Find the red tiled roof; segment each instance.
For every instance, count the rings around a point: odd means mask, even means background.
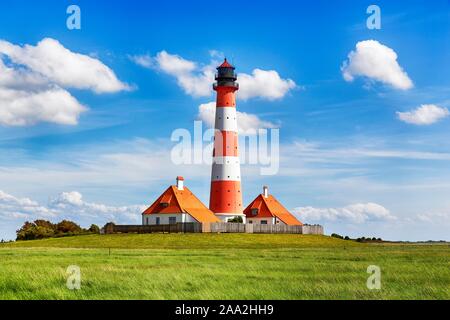
[[[201,223],[214,222],[220,222],[220,220],[186,187],[179,191],[176,186],[170,186],[150,207],[143,212],[143,215],[160,214],[165,214],[186,213],[192,216],[196,220]],[[164,202],[168,205],[163,205]]]
[[[223,63],[218,67],[221,68],[234,68],[234,66],[229,63],[226,58],[225,58]]]
[[[304,225],[290,213],[276,198],[270,195],[266,198],[261,194],[243,211],[247,218],[260,218],[275,217],[277,218],[287,225]],[[258,215],[254,216],[252,214],[252,209],[258,208]]]

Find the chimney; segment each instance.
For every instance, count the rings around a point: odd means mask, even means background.
[[[268,186],[263,186],[263,196],[266,198],[268,198],[269,195],[268,190]]]
[[[184,178],[180,176],[178,176],[176,180],[177,182],[176,186],[178,190],[184,190]]]

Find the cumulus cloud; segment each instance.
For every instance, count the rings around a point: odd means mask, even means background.
[[[238,93],[238,97],[244,100],[257,97],[269,100],[275,100],[283,98],[288,92],[297,86],[293,80],[289,79],[282,79],[279,75],[277,71],[271,70],[268,71],[259,69],[254,69],[251,75],[240,73],[238,76],[241,90]]]
[[[406,112],[397,112],[398,119],[404,122],[417,125],[429,125],[435,123],[444,118],[450,115],[449,109],[432,104],[426,104],[419,107],[413,110]]]
[[[204,66],[200,66],[196,63],[185,59],[177,55],[170,54],[165,51],[161,51],[154,57],[147,55],[141,55],[131,56],[130,59],[137,64],[143,67],[157,70],[163,72],[176,78],[179,86],[183,89],[185,93],[195,97],[201,97],[210,96],[212,92],[212,82],[214,78],[215,70],[214,65],[212,64]]]
[[[259,129],[276,128],[276,124],[260,119],[257,115],[237,111],[237,115],[238,131],[241,133],[246,133],[255,132]],[[211,102],[209,103],[201,104],[198,109],[198,119],[204,121],[207,126],[213,128],[215,124],[215,118],[216,102]]]
[[[37,92],[22,90],[5,89],[0,87],[0,125],[13,126],[33,125],[39,122],[51,122],[66,125],[76,125],[78,122],[78,117],[87,108],[81,104],[68,92],[58,87],[51,88]]]
[[[39,42],[36,46],[29,45],[19,46],[0,39],[0,53],[6,56],[13,62],[19,65],[26,66],[30,70],[46,78],[51,82],[63,87],[82,89],[88,89],[98,93],[111,93],[129,89],[128,85],[124,84],[118,79],[113,71],[99,60],[83,54],[75,53],[67,49],[55,39],[45,38]]]
[[[359,203],[340,208],[324,208],[300,207],[293,209],[293,213],[297,215],[302,220],[307,222],[311,221],[341,221],[360,224],[369,221],[379,221],[394,220],[397,218],[391,214],[389,210],[378,204],[374,203]]]
[[[28,198],[21,198],[15,197],[0,190],[0,219],[26,219],[32,217],[41,218],[45,218],[54,217],[55,215],[52,211],[36,202]]]
[[[361,41],[356,44],[356,50],[349,53],[348,60],[343,62],[341,69],[344,79],[349,82],[360,76],[371,80],[378,81],[391,86],[397,89],[406,90],[413,87],[413,82],[402,68],[397,61],[397,53],[392,49],[382,44],[375,40],[368,40],[364,41]]]
[[[142,205],[122,206],[111,206],[103,204],[87,202],[83,200],[83,196],[78,192],[65,192],[52,199],[46,207],[28,198],[18,198],[0,190],[0,218],[6,220],[23,220],[48,219],[55,221],[65,219],[70,219],[80,223],[87,222],[88,224],[96,222],[102,224],[111,221],[121,223],[138,223],[140,220],[140,215],[146,207]]]
[[[127,85],[119,81],[112,70],[96,59],[72,52],[65,48],[56,40],[47,38],[39,42],[37,46],[26,45],[22,47],[14,45],[4,40],[0,40],[0,125],[9,126],[20,126],[33,125],[40,122],[46,122],[67,125],[76,125],[81,114],[88,108],[78,101],[66,88],[88,89],[98,93],[115,92],[128,89]]]
[[[221,62],[215,59],[222,55],[214,50],[210,52],[212,59],[209,64],[204,65],[185,59],[178,55],[171,54],[165,51],[161,51],[154,57],[147,55],[140,55],[130,56],[130,59],[137,64],[144,67],[161,71],[176,78],[179,86],[188,94],[197,97],[207,97],[212,95],[212,84],[217,67]],[[271,70],[254,69],[252,74],[238,73],[238,80],[240,84],[240,89],[238,93],[238,97],[244,100],[252,98],[261,98],[269,100],[275,100],[283,98],[288,92],[297,86],[293,80],[281,78],[277,71]]]
[[[77,221],[81,217],[91,218],[97,221],[107,222],[108,221],[128,223],[136,223],[140,221],[140,215],[147,207],[143,205],[121,206],[111,206],[103,204],[88,202],[84,201],[81,193],[74,191],[70,192],[66,192],[62,193],[51,201],[49,205],[52,211],[56,212]]]

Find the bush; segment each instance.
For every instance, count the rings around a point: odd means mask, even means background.
[[[17,240],[32,240],[48,238],[53,237],[55,234],[55,230],[44,224],[39,224],[27,222],[25,222],[21,229],[20,229],[16,232],[17,234]]]
[[[44,220],[35,220],[34,223],[37,226],[42,227],[56,231],[56,225],[48,221]]]
[[[331,237],[337,238],[340,239],[344,239],[343,236],[342,236],[338,234],[334,233],[330,235],[332,236]]]
[[[92,224],[88,230],[91,233],[95,234],[99,234],[100,232],[100,230],[99,226],[98,226],[94,224]]]
[[[60,237],[73,236],[85,234],[96,234],[100,233],[100,228],[96,225],[92,224],[90,228],[87,231],[74,222],[68,220],[64,220],[56,224],[50,222],[45,220],[37,220],[33,222],[25,222],[21,228],[16,231],[16,240],[34,240],[47,238]]]
[[[227,221],[230,223],[243,223],[243,218],[240,216],[236,216],[238,217],[234,217],[234,218]]]
[[[56,229],[57,233],[64,233],[62,234],[68,233],[77,234],[82,232],[83,230],[80,226],[75,223],[71,221],[65,220],[63,220],[56,225]]]

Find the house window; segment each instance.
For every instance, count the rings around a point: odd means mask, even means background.
[[[251,212],[253,216],[257,216],[258,215],[258,211],[260,211],[256,208],[253,208],[251,211]]]
[[[253,221],[251,220],[249,220],[249,224],[253,224]]]
[[[263,225],[267,225],[267,220],[261,220],[261,224]]]
[[[160,225],[160,217],[156,217],[156,225]]]
[[[169,224],[176,224],[176,219],[177,221],[176,217],[169,217]]]

